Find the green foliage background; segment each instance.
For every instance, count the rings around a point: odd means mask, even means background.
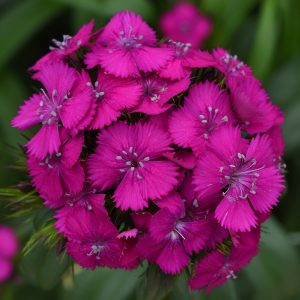
[[[287,180],[288,188],[278,207],[274,211],[274,217],[264,225],[260,254],[235,280],[215,290],[209,295],[189,292],[184,283],[184,276],[177,279],[174,288],[170,278],[163,278],[154,270],[149,269],[145,278],[143,268],[133,272],[115,271],[98,268],[95,272],[83,271],[75,268],[74,281],[71,269],[65,270],[69,259],[63,256],[57,257],[54,250],[48,250],[40,245],[25,256],[19,255],[16,259],[16,268],[13,280],[0,287],[0,299],[9,300],[38,300],[42,299],[77,300],[87,299],[91,300],[164,299],[183,300],[187,299],[272,300],[300,300],[300,158],[299,154],[300,148],[300,0],[193,0],[195,4],[214,20],[214,33],[205,47],[226,47],[250,65],[259,79],[263,81],[273,101],[284,110],[286,118],[284,132],[286,144]],[[153,27],[157,27],[158,16],[164,11],[172,6],[175,1],[135,0],[0,0],[0,186],[5,187],[23,179],[16,171],[8,167],[16,161],[11,145],[15,146],[24,142],[24,138],[15,130],[10,128],[9,122],[16,112],[18,105],[34,91],[34,85],[26,69],[47,51],[51,39],[59,37],[66,33],[72,34],[84,23],[95,17],[97,25],[102,26],[117,10],[132,9],[142,15]],[[7,223],[15,227],[20,240],[23,244],[49,220],[49,212],[41,210],[30,220],[21,217],[17,219],[7,219],[6,215],[9,209],[7,202],[2,201],[0,205],[0,223]],[[143,289],[146,277],[148,288]]]

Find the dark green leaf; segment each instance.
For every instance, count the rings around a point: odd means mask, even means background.
[[[278,0],[264,0],[262,5],[260,7],[260,13],[258,26],[255,38],[253,47],[250,54],[249,63],[253,70],[256,76],[261,79],[265,79],[270,71],[273,61],[277,43],[280,21],[278,17]]]
[[[55,249],[48,249],[42,245],[38,245],[34,250],[27,255],[22,258],[20,265],[21,272],[26,280],[30,283],[45,289],[50,289],[56,285],[59,282],[62,275],[68,266],[68,260],[67,256],[57,256]]]
[[[93,300],[105,299],[118,300],[133,299],[132,297],[128,297],[134,292],[134,290],[137,286],[140,271],[136,270],[134,271],[112,270],[104,268],[98,268],[97,270],[91,271],[79,269],[79,273],[75,276],[74,283],[74,287],[70,289],[63,290],[60,299],[63,300],[80,300],[84,299]]]
[[[115,1],[107,0],[55,0],[58,2],[70,5],[78,8],[87,10],[91,12],[96,15],[101,16],[110,17],[118,11],[128,10],[132,10],[140,14],[145,18],[151,18],[153,15],[153,8],[147,0],[113,0]]]
[[[0,70],[9,60],[32,35],[39,30],[41,30],[42,26],[52,17],[60,11],[62,5],[46,0],[23,0],[25,1],[18,2],[3,15],[0,15],[0,39],[1,43],[0,52]]]

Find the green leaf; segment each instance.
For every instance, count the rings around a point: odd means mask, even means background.
[[[151,18],[154,14],[153,10],[153,6],[146,0],[88,0],[55,0],[58,2],[70,5],[73,7],[75,7],[89,11],[96,15],[100,16],[109,17],[115,14],[116,12],[126,10],[132,10],[141,15],[145,18]]]
[[[47,223],[52,219],[53,219],[54,211],[50,209],[46,206],[43,206],[42,208],[37,211],[34,217],[33,221],[33,225],[36,230],[40,229],[43,226]]]
[[[226,1],[222,0],[207,0],[201,2],[201,7],[209,14],[213,16],[214,21],[214,25],[213,36],[211,44],[214,46],[218,45],[223,47],[227,46],[233,34],[238,30],[240,26],[244,23],[247,16],[256,3],[256,0],[230,0]]]
[[[166,274],[161,271],[159,267],[153,264],[149,264],[149,265],[144,275],[145,284],[145,288],[143,296],[143,299],[148,300],[158,300],[162,299],[167,295],[169,294],[175,284],[177,277],[178,276],[174,276]]]
[[[137,286],[140,271],[138,270],[129,271],[117,270],[112,270],[104,268],[98,268],[93,271],[80,269],[80,272],[75,276],[74,281],[74,285],[72,289],[66,289],[62,291],[60,299],[63,300],[80,300],[84,299],[93,300],[106,299],[117,300],[134,299],[131,297],[129,297],[134,291]]]
[[[24,1],[18,2],[2,15],[0,15],[0,39],[1,43],[0,52],[0,69],[8,62],[24,43],[28,41],[31,36],[36,32],[55,15],[60,11],[61,7],[62,6],[52,1],[38,0],[22,0]]]
[[[278,0],[264,0],[264,1],[260,8],[260,13],[258,26],[255,38],[253,47],[250,54],[249,60],[249,64],[253,69],[256,76],[261,79],[265,79],[269,72],[270,72],[274,57],[274,55],[277,50],[276,48],[278,37],[280,21],[278,17]]]
[[[65,255],[61,256],[57,256],[55,249],[48,249],[40,244],[34,249],[34,250],[27,255],[22,257],[20,264],[20,269],[24,279],[26,279],[27,282],[40,287],[44,289],[50,289],[54,287],[60,280],[62,275],[65,271],[68,266],[68,257]]]
[[[285,112],[285,117],[286,119],[284,124],[283,125],[283,130],[286,146],[285,152],[287,156],[288,155],[299,150],[300,144],[300,132],[299,127],[300,129],[300,97],[299,95],[294,99],[295,103],[288,108]]]
[[[267,88],[272,101],[279,105],[283,108],[288,108],[292,103],[292,105],[296,103],[299,97],[297,97],[300,93],[299,79],[300,77],[300,56],[291,59],[287,62],[278,68],[272,75],[268,83]]]

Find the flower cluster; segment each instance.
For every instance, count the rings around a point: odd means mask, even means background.
[[[13,258],[16,254],[18,250],[18,243],[15,234],[12,229],[3,225],[0,225],[0,283],[8,279],[11,275],[13,271],[13,267],[12,260]]]
[[[254,77],[250,68],[222,48],[209,52],[199,50],[189,42],[169,40],[158,42],[155,33],[140,17],[129,11],[116,14],[102,30],[93,33],[93,22],[86,25],[73,37],[65,36],[62,42],[54,40],[55,47],[31,68],[34,72],[33,78],[40,82],[41,88],[22,105],[11,125],[21,130],[40,124],[38,132],[26,145],[28,158],[27,163],[32,183],[48,207],[55,210],[56,228],[66,239],[66,250],[80,266],[93,269],[99,266],[129,269],[136,268],[144,259],[159,266],[165,274],[178,274],[189,266],[194,266],[189,283],[192,289],[212,288],[234,277],[258,252],[260,226],[269,216],[272,208],[277,204],[284,185],[282,170],[283,141],[280,126],[283,122],[283,114],[269,99],[260,82]],[[164,23],[167,29],[168,19],[167,15]]]

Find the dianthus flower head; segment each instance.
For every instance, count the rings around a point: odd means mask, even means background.
[[[88,67],[93,67],[99,64],[105,70],[113,75],[122,77],[135,76],[139,76],[141,72],[146,72],[157,71],[165,65],[168,60],[172,57],[172,52],[168,49],[156,47],[156,36],[154,31],[142,20],[140,16],[136,15],[132,12],[125,12],[117,13],[104,28],[98,37],[96,46],[92,50],[92,52],[87,54],[86,61]]]
[[[98,266],[114,267],[118,267],[121,254],[121,242],[117,239],[118,231],[112,223],[106,213],[107,212],[100,211],[96,214],[91,214],[85,210],[76,210],[73,215],[68,219],[68,223],[66,225],[67,236],[69,240],[67,243],[67,253],[71,255],[82,267],[93,269]]]
[[[284,144],[281,126],[284,120],[282,112],[271,100],[248,66],[226,50],[219,48],[210,52],[197,49],[210,31],[210,22],[199,13],[195,7],[187,3],[178,3],[173,10],[162,17],[162,28],[169,37],[158,43],[154,31],[136,14],[128,11],[117,13],[106,26],[92,34],[93,21],[86,25],[73,37],[65,36],[63,42],[53,41],[57,47],[35,64],[33,78],[42,83],[42,88],[25,102],[12,122],[13,127],[24,130],[39,124],[39,130],[26,144],[27,165],[31,181],[25,185],[32,195],[41,197],[44,203],[53,214],[53,220],[45,225],[53,225],[61,236],[59,245],[76,263],[85,268],[105,267],[132,270],[147,259],[148,265],[155,264],[163,273],[175,275],[188,270],[190,288],[210,290],[232,278],[257,255],[262,223],[268,219],[284,188]],[[0,227],[0,279],[11,273],[12,265],[4,252],[9,253],[9,242],[1,248],[1,231]],[[169,28],[173,22],[176,29]]]
[[[88,42],[91,37],[94,24],[94,20],[85,25],[83,25],[76,35],[72,36],[68,35],[63,35],[62,42],[55,39],[52,40],[53,46],[48,47],[51,51],[36,62],[31,68],[31,70],[38,71],[46,64],[51,63],[58,61],[63,61],[63,59],[70,55],[74,53],[80,48],[87,45]]]
[[[18,248],[18,242],[15,234],[13,230],[10,228],[6,226],[0,225],[0,283],[8,279],[11,275],[13,270],[13,266],[12,262],[13,256],[17,254]]]
[[[160,27],[164,35],[168,38],[185,43],[191,43],[192,46],[196,48],[200,47],[208,36],[209,36],[212,30],[212,24],[209,18],[201,14],[197,7],[190,3],[184,2],[179,2],[170,10],[161,16],[160,21]]]
[[[60,129],[60,138],[62,141],[62,145],[57,152],[48,155],[42,160],[38,159],[33,156],[29,156],[27,163],[29,173],[32,178],[32,182],[37,190],[46,200],[45,204],[54,208],[59,206],[61,197],[66,193],[64,192],[72,194],[80,192],[83,187],[84,179],[84,171],[79,161],[79,157],[83,146],[83,135],[81,134],[71,138],[64,129]]]
[[[88,163],[90,175],[89,177],[93,184],[101,190],[106,190],[115,187],[114,198],[117,206],[124,210],[129,208],[136,210],[148,206],[148,199],[158,198],[167,194],[178,182],[177,178],[178,174],[177,168],[174,163],[163,158],[162,154],[170,149],[170,140],[168,136],[165,132],[151,124],[140,124],[130,125],[120,122],[104,130],[99,134],[98,141],[98,146],[95,153],[91,155]]]
[[[263,213],[268,212],[278,201],[280,194],[283,189],[283,179],[275,167],[272,158],[273,156],[270,139],[266,136],[258,136],[254,138],[249,143],[241,137],[240,129],[231,126],[223,128],[210,139],[209,151],[199,159],[198,163],[194,171],[194,183],[199,196],[205,197],[217,194],[224,196],[216,208],[215,216],[222,226],[233,231],[248,231],[257,225],[257,218],[254,212]]]
[[[71,130],[76,128],[90,110],[92,103],[91,92],[85,88],[81,80],[81,76],[73,69],[61,62],[45,65],[34,77],[42,83],[45,89],[42,88],[40,93],[34,95],[21,106],[17,116],[12,121],[12,126],[22,130],[28,129],[34,125],[41,123],[42,127],[38,132],[27,144],[29,154],[39,159],[44,159],[47,155],[51,155],[57,153],[62,142],[59,135],[59,127],[61,123],[66,128]]]
[[[189,284],[192,290],[196,289],[200,290],[204,288],[207,294],[214,288],[225,283],[228,279],[237,279],[237,273],[250,262],[253,257],[258,254],[258,245],[259,237],[256,233],[256,230],[254,230],[253,235],[251,232],[251,236],[246,237],[249,244],[242,243],[237,247],[232,247],[229,254],[222,253],[221,251],[217,250],[209,253],[198,262],[195,269],[195,273]]]
[[[173,141],[179,146],[192,148],[192,149],[196,155],[202,154],[208,141],[209,141],[211,136],[221,128],[230,124],[234,124],[235,120],[230,105],[229,96],[225,91],[220,89],[216,84],[208,82],[196,84],[189,90],[189,94],[186,98],[183,106],[172,114],[169,120],[169,131],[171,134]]]

